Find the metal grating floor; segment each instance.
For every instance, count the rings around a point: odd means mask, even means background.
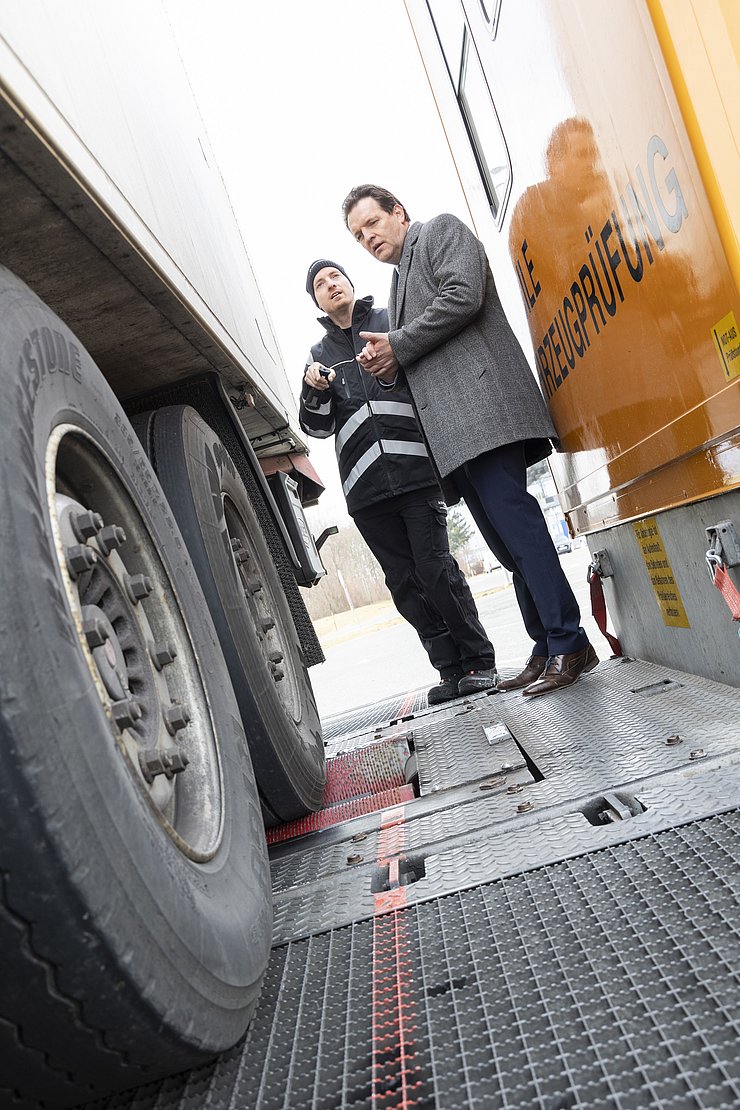
[[[424,689],[400,694],[348,712],[334,716],[322,722],[324,739],[327,745],[340,737],[344,747],[347,743],[347,739],[358,733],[365,733],[375,725],[384,726],[392,722],[402,722],[427,709],[427,691]]]
[[[521,1110],[644,1110],[713,1110],[740,1106],[740,934],[736,926],[740,879],[740,691],[634,660],[610,661],[569,690],[535,704],[516,694],[479,695],[436,708],[397,713],[415,701],[410,695],[341,718],[328,749],[332,769],[325,813],[317,825],[271,847],[275,926],[273,952],[257,1014],[245,1041],[208,1067],[94,1104],[98,1110],[317,1110],[431,1107]],[[416,751],[422,797],[393,799],[408,746]],[[620,820],[601,820],[605,798],[622,811]]]
[[[734,926],[740,889],[740,815],[733,813],[457,894],[292,943],[275,950],[256,1019],[244,1044],[210,1067],[148,1088],[129,1102],[121,1096],[106,1105],[137,1110],[324,1108],[420,1107],[560,1110],[570,1107],[616,1110],[715,1110],[740,1104],[739,1009],[740,940]]]

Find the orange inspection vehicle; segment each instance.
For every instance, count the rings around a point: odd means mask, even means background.
[[[500,292],[513,322],[527,323],[531,340],[523,339],[554,417],[563,450],[550,461],[571,532],[586,535],[624,651],[725,681],[740,683],[736,585],[740,558],[740,255],[739,9],[721,0],[683,3],[635,0],[574,6],[543,2],[535,10],[511,3],[408,0],[406,4],[467,198],[475,229],[486,245]]]

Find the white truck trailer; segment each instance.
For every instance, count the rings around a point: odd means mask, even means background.
[[[268,955],[271,914],[264,827],[305,815],[320,804],[325,775],[321,728],[306,666],[322,656],[299,592],[324,573],[301,510],[321,489],[299,435],[295,398],[162,3],[103,4],[78,0],[72,4],[4,3],[0,23],[0,364],[2,403],[0,581],[0,781],[3,950],[1,1104],[32,1074],[37,1099],[61,1097],[63,1076],[75,1075],[70,1089],[91,1091],[111,1069],[134,1077],[231,1045],[247,1025]]]

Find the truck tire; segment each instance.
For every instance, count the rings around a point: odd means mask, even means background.
[[[226,665],[185,544],[142,447],[101,373],[69,329],[18,279],[0,267],[0,392],[4,402],[0,447],[0,1037],[0,1107],[69,1106],[185,1068],[238,1041],[253,1013],[271,942],[271,903],[264,829],[248,751]]]
[[[231,457],[217,435],[192,407],[183,405],[164,408],[135,417],[132,423],[148,452],[189,549],[224,652],[249,745],[266,824],[291,821],[319,808],[325,780],[324,748],[319,717],[299,638],[271,555],[247,491]]]

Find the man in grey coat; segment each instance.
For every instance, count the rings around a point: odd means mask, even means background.
[[[562,569],[540,508],[525,486],[527,466],[548,456],[556,433],[540,391],[501,306],[483,245],[460,220],[446,213],[424,223],[412,223],[405,208],[391,192],[372,184],[351,189],[343,204],[345,223],[357,241],[379,260],[395,266],[389,302],[390,332],[361,332],[366,344],[358,360],[366,371],[390,386],[401,373],[411,393],[423,433],[440,475],[453,479],[494,555],[511,572],[522,617],[535,646],[521,674],[499,683],[499,689],[522,689],[524,696],[534,697],[569,686],[599,661],[580,624],[579,607]]]

